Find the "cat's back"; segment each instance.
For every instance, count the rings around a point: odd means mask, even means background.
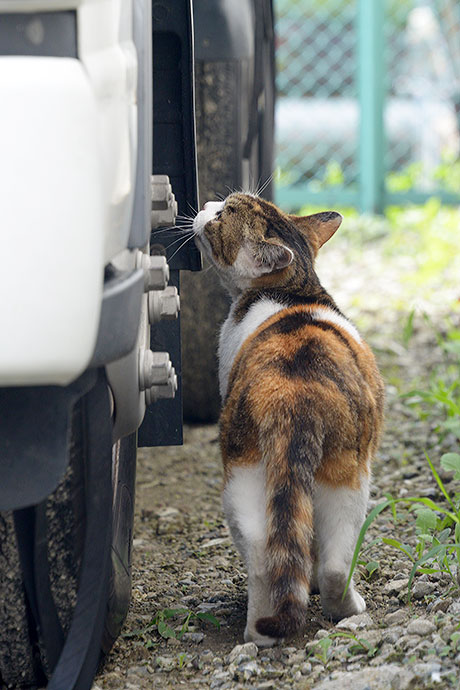
[[[315,425],[315,434],[321,436],[326,454],[329,447],[354,447],[357,453],[366,454],[367,445],[376,445],[382,421],[383,407],[383,384],[372,352],[351,322],[333,307],[313,303],[280,308],[261,323],[245,338],[234,357],[226,390],[226,398],[221,417],[221,437],[224,461],[230,462],[248,453],[256,460],[261,433],[291,435],[309,433],[308,428]],[[231,321],[227,327],[231,331]]]

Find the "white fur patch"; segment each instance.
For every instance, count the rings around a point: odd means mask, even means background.
[[[235,467],[229,480],[225,485],[223,497],[224,510],[234,541],[246,564],[248,575],[248,598],[247,621],[244,636],[245,641],[254,641],[259,647],[269,647],[276,643],[275,639],[261,635],[256,631],[256,623],[259,618],[274,615],[273,606],[271,601],[269,580],[267,572],[266,545],[266,504],[265,471],[263,463],[254,466],[244,467]]]
[[[360,488],[356,490],[342,487],[336,488],[317,482],[314,491],[314,526],[316,549],[316,556],[318,560],[317,575],[324,615],[336,620],[363,612],[366,607],[365,601],[355,589],[352,581],[345,597],[342,597],[357,538],[365,517],[368,497],[369,483],[368,477],[362,475]]]
[[[358,535],[365,517],[369,491],[369,478],[364,475],[361,479],[361,486],[358,490],[341,487],[334,487],[317,482],[314,491],[314,531],[317,544],[320,568],[329,567],[334,563],[337,569],[347,573],[352,557]]]
[[[265,470],[263,464],[248,466],[237,466],[232,471],[232,475],[224,487],[223,501],[226,517],[231,527],[236,527],[245,541],[252,543],[259,543],[265,545],[266,531],[266,507]]]
[[[312,311],[311,315],[314,320],[325,321],[339,326],[345,330],[359,343],[361,343],[361,337],[355,326],[347,319],[342,315],[327,307],[320,307]]]
[[[263,322],[279,311],[285,308],[286,306],[272,299],[264,298],[252,305],[240,323],[235,323],[233,316],[235,307],[235,304],[232,305],[228,316],[221,329],[218,354],[219,358],[219,385],[221,398],[224,400],[226,395],[228,383],[228,378],[236,356],[244,342]]]
[[[214,219],[218,212],[222,210],[225,204],[225,200],[221,202],[207,202],[202,210],[198,213],[194,219],[193,224],[193,228],[195,233],[199,235],[201,234],[205,226],[210,220]]]
[[[242,246],[239,250],[233,265],[236,271],[241,277],[247,281],[247,287],[249,287],[252,279],[261,275],[262,271],[256,267],[253,255],[251,253],[250,249],[246,246]]]

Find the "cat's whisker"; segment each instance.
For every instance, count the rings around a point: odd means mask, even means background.
[[[191,240],[194,239],[195,235],[194,234],[190,234],[190,235],[174,252],[168,259],[168,262],[170,262],[175,255]]]
[[[208,272],[212,269],[217,273],[217,272],[213,264],[209,264],[206,268],[201,270],[201,275],[202,275]]]
[[[194,215],[194,216],[197,215],[198,211],[193,205],[188,202],[187,204],[189,208]]]
[[[256,196],[260,196],[265,190],[273,180],[275,173],[275,169],[262,185],[258,188],[256,192],[255,191]]]
[[[187,224],[183,223],[185,224],[179,226],[178,225],[176,229],[180,231],[186,231],[188,232],[193,230],[193,223],[189,222]]]
[[[166,246],[165,249],[168,249],[179,242],[185,239],[184,238],[183,236],[179,236],[181,237],[177,238]],[[189,237],[187,236],[186,240],[188,241]],[[192,236],[193,238],[193,235]]]
[[[170,231],[171,230],[176,229],[176,226],[172,226],[168,227],[164,227],[151,232],[151,236],[152,236],[166,232]]]

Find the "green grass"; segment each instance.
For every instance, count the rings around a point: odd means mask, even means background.
[[[363,566],[369,578],[378,568],[378,563],[374,561],[365,562],[364,554],[378,541],[401,552],[411,563],[408,587],[409,601],[415,574],[443,573],[448,576],[451,584],[450,591],[459,589],[460,557],[460,487],[454,483],[460,480],[460,452],[447,452],[435,459],[426,452],[425,457],[432,476],[439,490],[440,498],[435,501],[429,498],[417,496],[400,498],[390,496],[373,508],[363,525],[358,538],[344,595],[350,583],[354,570],[359,563]],[[436,333],[437,347],[444,356],[431,378],[426,382],[426,386],[410,391],[402,396],[406,404],[414,408],[422,420],[433,417],[439,421],[435,431],[440,445],[447,435],[452,435],[460,451],[460,330],[449,323],[442,333]],[[407,507],[413,516],[412,522],[415,545],[408,544],[395,537],[378,537],[365,547],[363,546],[366,534],[370,526],[383,512],[390,513],[396,526],[399,518],[395,507],[403,505]],[[414,329],[414,318],[412,314],[402,338],[409,344]],[[441,478],[438,467],[454,474],[448,488]]]
[[[376,272],[388,267],[391,276],[386,295],[384,283],[380,280],[380,290],[384,292],[382,299],[388,309],[400,314],[403,319],[414,310],[418,313],[426,312],[432,315],[438,312],[459,311],[460,288],[459,284],[460,268],[460,208],[444,206],[434,197],[421,206],[388,207],[383,216],[360,214],[354,208],[334,208],[345,217],[336,235],[325,248],[321,250],[320,260],[326,260],[328,250],[339,247],[343,250],[347,263],[356,267],[358,273],[363,262],[376,261]],[[356,294],[353,306],[362,311],[367,310],[366,294]],[[306,215],[327,209],[313,206],[305,206],[299,211],[299,215]],[[396,275],[398,282],[398,290],[390,289],[394,286],[390,283]]]
[[[195,612],[186,608],[165,608],[157,612],[150,623],[142,628],[133,630],[122,634],[123,638],[135,638],[143,642],[144,646],[148,648],[152,647],[156,641],[152,638],[152,634],[157,633],[161,638],[165,639],[172,638],[181,640],[186,632],[188,632],[191,624],[197,621],[210,623],[220,629],[220,623],[217,618],[208,612]]]
[[[314,657],[325,666],[336,657],[342,650],[333,647],[334,640],[341,640],[349,643],[345,651],[345,657],[350,658],[359,655],[364,655],[370,659],[377,655],[379,650],[379,646],[372,643],[364,637],[358,637],[353,633],[346,631],[336,631],[308,645],[308,653],[307,658]]]

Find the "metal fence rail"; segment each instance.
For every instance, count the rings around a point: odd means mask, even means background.
[[[275,0],[278,73],[278,100],[276,116],[277,176],[276,201],[286,209],[294,209],[306,203],[353,205],[364,211],[379,211],[389,203],[422,202],[434,194],[447,203],[460,203],[460,5],[457,0]]]

